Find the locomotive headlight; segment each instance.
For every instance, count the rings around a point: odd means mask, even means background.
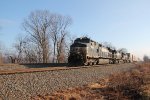
[[[77,53],[78,54],[80,54],[79,50]]]

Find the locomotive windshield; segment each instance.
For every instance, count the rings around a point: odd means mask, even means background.
[[[79,43],[75,43],[70,46],[72,47],[86,47],[86,45],[84,44]]]

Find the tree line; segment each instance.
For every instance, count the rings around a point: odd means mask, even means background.
[[[72,41],[72,37],[69,31],[69,28],[72,23],[72,18],[68,16],[64,16],[59,14],[53,13],[48,12],[50,11],[44,10],[38,10],[30,13],[28,17],[23,20],[22,26],[24,30],[26,33],[26,35],[19,35],[16,40],[13,47],[14,47],[15,52],[8,52],[4,55],[7,56],[7,60],[12,63],[51,63],[49,62],[56,63],[60,63],[67,62],[67,57],[69,53],[69,47]]]
[[[148,55],[144,55],[143,60],[143,61],[148,62],[150,62],[150,57]]]

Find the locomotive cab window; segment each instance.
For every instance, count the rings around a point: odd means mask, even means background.
[[[74,44],[70,46],[72,47],[86,47],[87,45],[80,43],[74,43]]]

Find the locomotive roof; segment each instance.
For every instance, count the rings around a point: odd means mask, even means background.
[[[87,37],[79,37],[81,38],[77,38],[76,37],[75,42],[82,42],[86,43],[93,42],[97,42],[95,41],[94,41],[91,39]]]
[[[84,43],[88,43],[93,42],[97,43],[98,42],[94,41],[91,39],[87,37],[79,37],[81,38],[76,38],[74,41],[74,43],[80,42]],[[101,45],[102,47],[102,44],[98,43],[100,47]]]

